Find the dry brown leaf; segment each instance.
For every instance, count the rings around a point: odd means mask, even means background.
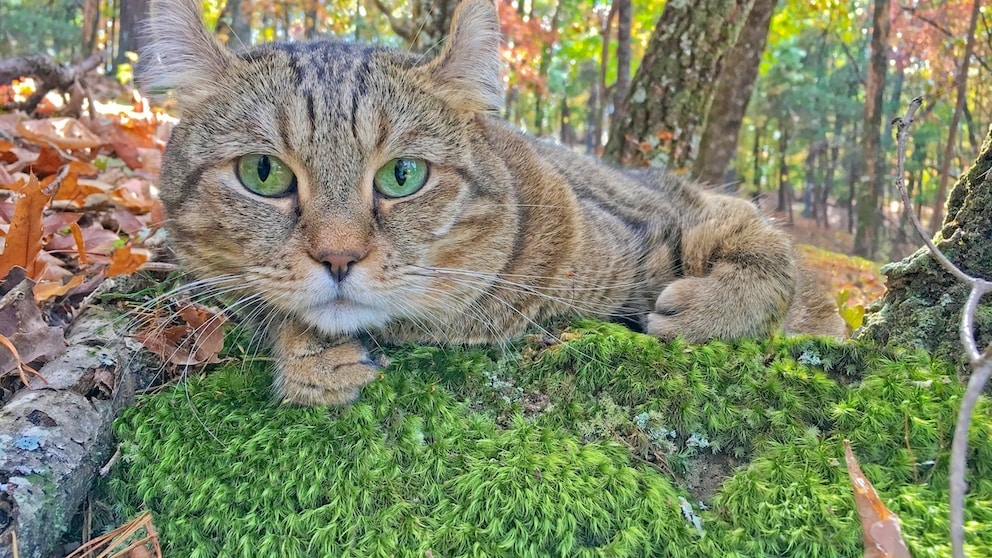
[[[112,192],[110,194],[111,200],[136,213],[146,213],[152,210],[157,202],[150,194],[146,183],[138,179],[132,179],[123,183]]]
[[[865,558],[910,558],[910,553],[901,535],[901,529],[898,516],[890,511],[883,503],[872,485],[863,474],[853,453],[849,440],[844,440],[845,459],[854,494],[857,511],[861,521],[863,541],[865,550]]]
[[[137,248],[133,248],[129,246],[124,246],[114,250],[111,263],[106,272],[107,277],[130,274],[135,271],[150,258],[150,252],[144,249]]]
[[[0,341],[8,350],[0,350],[0,377],[16,369],[23,380],[26,380],[25,372],[31,373],[33,369],[26,367],[29,362],[45,362],[63,353],[66,348],[62,328],[49,326],[44,320],[39,307],[35,304],[32,289],[35,283],[27,278],[24,270],[20,267],[12,269],[0,286],[0,296],[6,295],[14,291],[18,291],[11,302],[0,309],[0,334],[7,343]]]
[[[77,222],[70,223],[70,230],[74,240],[76,243],[77,256],[80,264],[84,266],[88,264],[88,258],[84,240],[81,229]]]
[[[44,193],[37,179],[31,175],[26,185],[20,189],[22,195],[16,202],[14,213],[5,241],[3,252],[0,256],[0,276],[6,276],[14,266],[19,266],[25,269],[31,278],[36,278],[41,270],[38,261],[38,255],[41,251],[43,231],[42,213],[49,202],[49,196]]]
[[[186,302],[178,312],[187,324],[165,327],[155,327],[134,336],[149,350],[167,362],[182,366],[219,362],[218,354],[223,349],[225,317],[220,313],[202,305]]]
[[[40,303],[51,298],[64,295],[76,287],[82,284],[85,279],[85,275],[80,274],[72,277],[67,283],[63,284],[56,282],[40,282],[33,287],[34,298],[37,303]]]
[[[79,221],[84,215],[80,213],[66,212],[47,212],[43,217],[43,242],[50,237],[58,232],[66,230]]]
[[[76,119],[66,117],[35,120],[28,120],[19,122],[16,127],[17,132],[26,140],[39,145],[51,145],[59,148],[72,150],[94,148],[99,147],[105,143],[102,139],[94,134]]]
[[[39,282],[55,282],[59,283],[68,277],[73,276],[72,272],[65,268],[65,262],[46,251],[41,251],[38,256],[38,262],[41,269],[36,280]]]
[[[84,247],[88,254],[101,253],[110,254],[115,244],[120,241],[120,237],[115,233],[104,228],[98,223],[92,223],[85,227],[80,227],[84,242]],[[63,228],[49,238],[44,246],[47,252],[69,254],[77,252],[77,242],[70,229],[67,234]]]
[[[193,333],[196,339],[195,344],[194,357],[201,362],[218,362],[217,356],[223,348],[224,334],[223,329],[226,319],[222,314],[201,305],[189,303],[180,310],[180,314],[193,329]]]

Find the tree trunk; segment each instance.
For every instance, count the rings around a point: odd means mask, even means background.
[[[606,76],[609,59],[609,46],[613,19],[617,8],[616,3],[612,3],[610,11],[603,22],[601,29],[602,44],[598,80],[596,94],[598,101],[594,109],[593,121],[594,125],[593,138],[593,152],[597,154],[600,150],[603,132],[603,126],[608,98],[606,82]]]
[[[251,0],[227,0],[215,28],[215,32],[223,42],[232,48],[244,48],[251,45],[251,23],[250,18]]]
[[[130,63],[127,53],[132,52],[137,53],[142,45],[142,26],[148,16],[148,0],[121,0],[120,4],[119,29],[117,48],[117,54],[114,60],[114,68],[121,64]]]
[[[965,49],[956,78],[957,86],[957,96],[955,108],[949,128],[947,141],[940,173],[940,179],[934,206],[934,211],[930,226],[931,232],[936,233],[938,227],[942,222],[951,162],[953,155],[957,131],[966,101],[966,84],[970,59],[974,48],[975,32],[981,4],[978,0],[974,0]]]
[[[723,183],[728,166],[732,165],[736,158],[739,130],[751,96],[767,37],[770,23],[777,2],[773,0],[756,0],[736,43],[728,53],[717,83],[700,142],[698,155],[694,163],[693,173],[700,181],[711,184]]]
[[[587,155],[597,155],[600,144],[600,139],[602,130],[601,125],[601,119],[597,123],[599,103],[599,89],[598,70],[592,61],[584,61],[580,67],[580,80],[584,77],[589,79],[582,80],[590,84],[590,89],[586,107],[586,119],[584,139],[585,145],[585,151]]]
[[[622,119],[625,111],[625,102],[629,93],[630,83],[632,9],[631,0],[614,0],[613,4],[616,6],[617,16],[617,49],[616,53],[617,65],[617,79],[614,86],[613,97],[614,110],[612,120]]]
[[[765,120],[760,127],[755,124],[755,134],[752,148],[753,166],[753,178],[754,188],[751,196],[753,201],[757,204],[760,200],[762,190],[761,186],[763,165],[761,163],[762,146],[761,139],[767,127],[767,120]]]
[[[885,266],[887,292],[884,297],[870,306],[864,327],[857,332],[857,336],[878,342],[913,347],[923,347],[957,363],[962,371],[968,369],[958,333],[962,310],[970,289],[952,277],[935,261],[926,248],[922,248],[900,262]],[[992,280],[992,244],[988,240],[992,235],[992,144],[991,127],[978,157],[969,170],[961,176],[951,191],[938,248],[967,275]],[[979,348],[992,344],[992,301],[987,297],[976,313],[975,328]]]
[[[848,180],[848,196],[846,201],[847,217],[847,230],[848,234],[854,234],[854,228],[856,220],[855,211],[855,204],[856,186],[860,179],[861,171],[861,158],[849,152],[845,154],[847,160]],[[856,146],[859,133],[859,127],[857,122],[854,122],[852,128],[852,135],[848,145]]]
[[[789,180],[789,167],[786,156],[788,147],[789,137],[788,125],[783,125],[780,131],[779,144],[779,161],[778,184],[778,203],[776,209],[779,212],[785,212],[787,209],[789,194],[788,196]]]
[[[83,0],[82,47],[83,56],[88,56],[95,50],[97,42],[97,31],[99,26],[100,16],[100,0]]]
[[[828,199],[832,192],[834,184],[836,170],[839,157],[839,151],[844,122],[842,118],[836,115],[835,119],[833,136],[830,140],[824,176],[824,186],[821,196],[820,205],[822,212],[823,227],[828,230],[830,226],[829,219]]]
[[[458,0],[413,0],[410,4],[410,14],[406,17],[395,16],[393,12],[395,8],[385,4],[384,0],[373,0],[374,4],[387,18],[393,31],[405,41],[409,49],[418,52],[425,53],[434,51],[440,48],[448,34],[452,16]]]
[[[871,259],[875,256],[879,243],[879,237],[881,224],[879,203],[884,187],[884,175],[881,150],[881,130],[884,86],[888,62],[890,25],[890,0],[875,0],[871,44],[871,54],[866,86],[865,123],[862,148],[865,160],[866,172],[860,183],[857,201],[857,222],[854,245],[855,254]]]
[[[576,142],[576,133],[571,121],[571,110],[568,104],[568,98],[563,94],[560,109],[560,140],[563,145],[572,148]]]
[[[546,83],[548,73],[553,55],[554,47],[557,40],[557,34],[558,22],[560,17],[562,2],[558,1],[556,5],[554,13],[551,22],[552,35],[548,42],[544,45],[539,66],[539,80],[541,84]],[[546,87],[536,87],[534,92],[536,97],[535,110],[535,127],[536,135],[540,136],[544,134],[545,117],[545,105],[546,101],[545,96],[547,93]]]
[[[703,0],[699,2],[671,2],[667,3],[652,35],[641,64],[632,82],[624,117],[611,122],[610,135],[604,156],[625,165],[638,166],[652,164],[673,169],[683,168],[692,163],[695,143],[710,104],[715,82],[719,74],[724,55],[736,41],[755,0]]]

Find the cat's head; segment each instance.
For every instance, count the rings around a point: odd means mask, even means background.
[[[141,74],[145,88],[173,90],[181,111],[181,122],[174,130],[164,157],[160,188],[176,250],[194,275],[218,278],[216,290],[232,290],[244,296],[257,295],[270,306],[332,334],[378,327],[397,317],[423,321],[460,312],[479,292],[477,281],[436,271],[440,269],[466,270],[481,276],[498,273],[512,255],[517,230],[516,194],[504,163],[491,151],[482,123],[501,103],[498,17],[491,0],[464,0],[455,13],[450,37],[440,55],[430,60],[409,53],[331,40],[263,45],[242,53],[231,53],[203,30],[197,0],[156,0],[152,4],[149,47],[142,54]]]

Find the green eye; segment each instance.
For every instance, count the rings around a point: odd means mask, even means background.
[[[422,188],[428,178],[428,166],[425,160],[418,159],[393,159],[377,171],[374,180],[375,188],[384,196],[388,198],[398,198],[411,195]]]
[[[285,163],[276,157],[268,155],[251,154],[240,157],[237,162],[237,173],[240,181],[248,190],[262,196],[269,197],[275,197],[283,195],[291,191],[295,186],[296,182],[295,175]]]

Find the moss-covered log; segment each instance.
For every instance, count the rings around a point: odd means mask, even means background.
[[[925,247],[903,260],[883,267],[887,280],[887,294],[869,308],[864,327],[857,333],[858,337],[879,343],[923,348],[958,363],[964,371],[967,362],[958,334],[962,310],[970,289],[947,273]],[[956,183],[947,204],[947,213],[935,245],[963,271],[971,276],[992,279],[992,127],[974,164]],[[992,301],[987,298],[980,306],[975,322],[979,348],[992,344]]]
[[[859,522],[844,464],[842,439],[850,439],[863,469],[890,508],[901,516],[904,534],[915,556],[947,556],[947,465],[955,402],[963,390],[951,366],[922,352],[806,338],[786,338],[693,346],[677,341],[668,344],[611,323],[582,322],[555,336],[535,335],[518,344],[499,348],[411,347],[389,350],[393,365],[346,408],[293,408],[272,403],[265,363],[228,365],[212,375],[143,399],[116,423],[122,454],[104,497],[124,518],[141,509],[152,510],[167,556],[422,556],[592,557],[863,556]],[[967,522],[970,556],[992,556],[992,409],[983,398],[973,428]],[[698,485],[700,466],[723,462],[709,490]]]

